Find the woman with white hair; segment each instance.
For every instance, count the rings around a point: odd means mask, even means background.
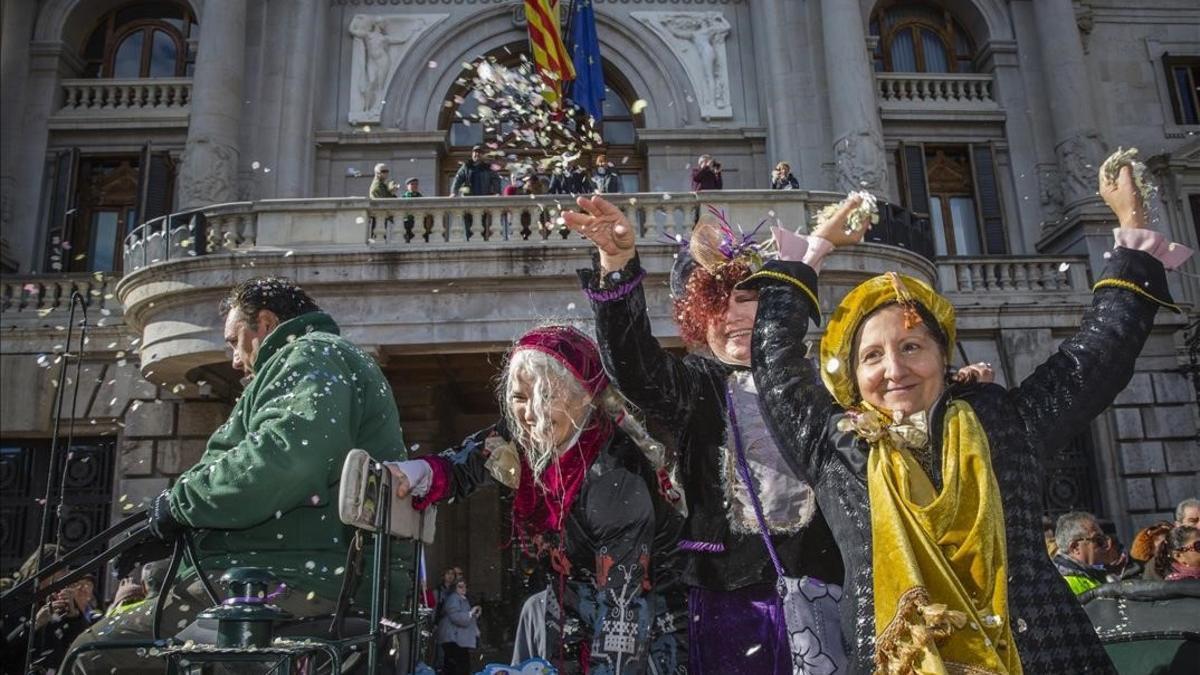
[[[674,551],[683,520],[662,494],[655,467],[663,451],[626,409],[624,400],[610,384],[594,341],[569,326],[542,326],[523,335],[510,352],[499,389],[503,414],[501,424],[470,436],[462,445],[439,455],[390,464],[398,497],[412,496],[416,509],[447,498],[463,498],[493,480],[515,490],[512,519],[521,542],[537,538],[548,548],[550,564],[545,618],[546,654],[563,673],[672,673],[681,668],[686,647],[674,634],[675,624],[685,628],[683,595],[677,587]]]

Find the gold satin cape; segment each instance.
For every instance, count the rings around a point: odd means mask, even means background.
[[[992,470],[989,444],[975,413],[965,401],[950,402],[943,426],[943,488],[939,494],[909,449],[897,446],[887,434],[872,443],[866,468],[871,512],[876,634],[876,672],[888,675],[904,673],[936,674],[973,673],[1020,674],[1022,670],[1009,625],[1005,529],[999,489]]]

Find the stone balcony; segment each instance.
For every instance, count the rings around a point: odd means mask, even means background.
[[[51,118],[49,123],[51,129],[78,128],[131,128],[187,126],[190,107],[192,84],[191,78],[135,78],[131,79],[64,79],[61,86],[61,105]]]
[[[876,73],[875,77],[881,116],[885,119],[943,119],[967,117],[1003,119],[1003,113],[995,95],[993,78],[991,74],[949,73]]]
[[[126,237],[124,253],[125,273],[117,287],[127,325],[142,340],[141,365],[146,378],[161,385],[212,378],[211,368],[227,360],[216,305],[232,283],[253,276],[277,273],[298,280],[336,317],[348,338],[370,349],[383,362],[397,355],[496,351],[535,322],[549,320],[590,321],[590,307],[578,287],[575,270],[590,264],[591,245],[558,225],[559,209],[571,206],[570,198],[546,197],[426,198],[413,200],[319,199],[229,203],[149,222]],[[705,203],[725,210],[729,220],[749,231],[763,222],[761,237],[768,236],[767,225],[804,226],[815,211],[839,198],[837,194],[802,191],[726,191],[707,195],[703,205],[694,193],[621,194],[615,201],[636,226],[655,331],[668,339],[677,334],[671,321],[667,279],[677,246],[675,236],[686,234]],[[826,306],[864,277],[895,268],[934,281],[937,269],[927,258],[897,246],[867,245],[833,255],[822,277]]]
[[[417,200],[317,199],[230,203],[152,221],[132,232],[125,241],[123,276],[34,276],[5,278],[0,296],[0,328],[5,336],[5,353],[46,353],[61,341],[72,289],[89,299],[89,320],[97,329],[91,344],[102,353],[140,344],[141,374],[156,384],[170,386],[232,377],[222,339],[218,303],[232,283],[257,275],[285,275],[301,282],[340,323],[346,335],[385,363],[394,356],[496,352],[533,323],[549,320],[590,322],[590,307],[578,288],[575,270],[588,265],[592,246],[557,225],[558,209],[569,206],[569,200],[545,195],[537,198],[426,198]],[[1033,325],[1066,327],[1076,320],[1089,291],[1085,258],[1043,257],[943,258],[933,261],[889,240],[835,252],[822,271],[821,308],[827,313],[850,287],[869,276],[895,269],[936,283],[956,302],[964,331],[990,332],[1019,313]],[[702,204],[692,192],[622,195],[616,201],[636,225],[654,331],[669,342],[675,341],[667,279],[676,249],[675,235],[685,235]],[[811,214],[838,198],[837,194],[803,191],[726,191],[704,195],[711,205],[725,210],[731,222],[750,229],[762,223],[804,228]],[[905,237],[903,227],[877,227],[890,238]]]

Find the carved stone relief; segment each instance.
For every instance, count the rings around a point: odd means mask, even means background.
[[[837,175],[837,189],[842,192],[864,189],[876,194],[886,194],[886,180],[885,151],[883,140],[876,134],[866,129],[846,135],[833,144]]]
[[[666,43],[682,64],[696,93],[701,115],[704,119],[731,118],[733,114],[731,102],[726,43],[732,27],[720,11],[702,11],[698,12],[631,12],[631,16],[645,25]]]
[[[1043,164],[1038,166],[1037,173],[1040,203],[1047,221],[1055,221],[1061,218],[1063,214],[1063,190],[1062,179],[1056,165]]]
[[[351,73],[349,95],[349,121],[354,124],[375,123],[380,122],[386,89],[400,64],[419,36],[450,15],[443,14],[370,15],[360,14],[352,18],[348,30],[352,37]]]
[[[1061,191],[1065,204],[1071,204],[1094,196],[1097,189],[1097,174],[1102,155],[1102,146],[1098,133],[1088,131],[1076,134],[1058,144],[1056,150],[1061,176]]]
[[[199,138],[188,142],[181,158],[181,168],[179,180],[180,209],[187,209],[207,205],[234,201],[237,197],[235,178],[238,153],[236,149],[228,145],[216,143],[211,138]]]

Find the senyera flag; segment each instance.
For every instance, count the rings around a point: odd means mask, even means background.
[[[563,83],[576,77],[574,67],[563,42],[560,27],[557,0],[524,0],[524,7],[528,25],[531,48],[537,70],[545,85],[545,98],[552,103],[556,103],[561,99]]]

